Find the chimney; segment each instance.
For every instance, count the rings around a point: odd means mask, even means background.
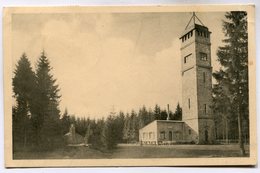
[[[169,104],[167,104],[167,121],[170,120],[169,109]]]

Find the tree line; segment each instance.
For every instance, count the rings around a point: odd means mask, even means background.
[[[139,140],[139,130],[151,122],[155,120],[166,120],[169,112],[169,120],[182,120],[182,109],[178,103],[175,110],[173,113],[170,109],[168,113],[165,109],[161,109],[159,105],[156,104],[154,109],[148,108],[147,110],[146,106],[142,106],[138,111],[132,110],[130,113],[121,111],[117,112],[110,112],[107,118],[94,119],[86,118],[85,117],[81,118],[75,116],[68,113],[67,108],[62,116],[61,121],[63,132],[63,134],[66,134],[71,124],[74,124],[76,132],[77,133],[84,137],[91,146],[95,148],[103,148],[110,149],[115,148],[118,143],[137,143]]]
[[[96,148],[100,148],[111,149],[115,147],[117,143],[124,142],[129,143],[138,142],[138,130],[154,120],[166,120],[168,113],[171,120],[182,120],[182,111],[179,103],[177,106],[175,112],[170,111],[168,112],[156,104],[153,111],[150,107],[149,110],[144,106],[137,112],[133,110],[129,113],[119,112],[111,112],[106,119],[104,118],[94,120],[89,118],[80,118],[74,115],[70,115],[66,109],[62,115],[59,108],[59,104],[61,96],[59,93],[60,89],[56,82],[51,71],[52,68],[45,52],[42,52],[37,62],[35,71],[32,69],[31,64],[25,53],[22,55],[17,64],[14,72],[13,83],[13,95],[15,102],[12,109],[13,147],[14,151],[23,149],[38,150],[50,150],[65,145],[63,136],[69,132],[70,125],[74,124],[76,128],[76,132],[85,138],[90,145]]]

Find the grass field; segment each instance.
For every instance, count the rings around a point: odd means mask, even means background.
[[[127,158],[191,158],[198,157],[202,158],[215,157],[240,157],[239,146],[237,145],[181,145],[159,146],[149,146],[129,145],[125,145],[121,144],[115,149],[111,151],[107,152],[103,152],[86,147],[82,146],[76,147],[69,147],[61,148],[57,150],[50,152],[20,152],[14,153],[14,159],[98,159]],[[248,146],[246,146],[246,151],[248,157],[249,155]]]

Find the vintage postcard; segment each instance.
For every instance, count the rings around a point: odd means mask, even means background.
[[[8,7],[4,9],[4,62],[5,138],[5,167],[56,167],[87,166],[170,166],[255,165],[257,161],[256,127],[255,48],[255,21],[253,5],[198,5],[190,6],[80,7]]]

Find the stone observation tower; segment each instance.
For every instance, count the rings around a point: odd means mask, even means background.
[[[183,120],[194,132],[193,139],[196,143],[201,144],[208,144],[213,143],[215,139],[214,132],[214,127],[213,114],[211,109],[212,101],[212,77],[211,54],[211,50],[210,35],[211,33],[208,29],[200,20],[194,12],[193,15],[187,25],[185,29],[180,38],[181,42],[181,63],[182,85],[182,94]]]

